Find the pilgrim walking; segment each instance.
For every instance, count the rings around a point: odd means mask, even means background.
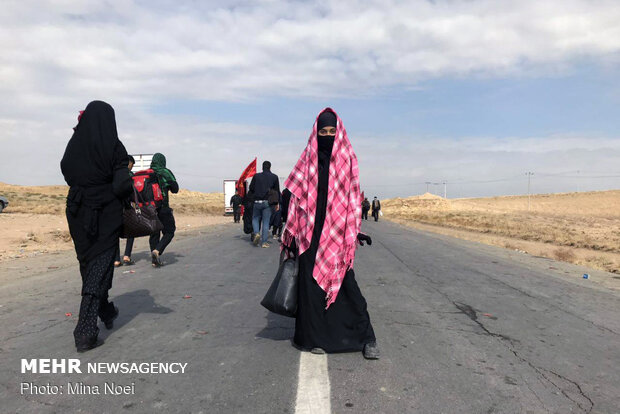
[[[379,351],[367,308],[367,304],[356,282],[353,267],[357,243],[372,243],[370,237],[360,233],[361,221],[361,199],[357,159],[341,120],[332,109],[326,108],[319,115],[315,123],[306,148],[285,183],[291,193],[287,223],[283,236],[283,247],[297,252],[299,264],[298,295],[294,342],[297,346],[315,353],[329,353],[362,351],[366,359],[378,359]]]
[[[131,256],[134,242],[134,237],[129,237],[126,239],[126,243],[122,262],[120,255],[120,239],[119,242],[119,247],[114,264],[115,267],[119,267],[123,265],[132,265],[135,263],[131,260]],[[134,176],[132,169],[135,164],[135,160],[133,156],[128,155],[129,162],[128,167],[130,177]],[[132,198],[125,200],[126,205],[131,205]]]
[[[242,202],[242,198],[239,194],[239,190],[235,188],[235,194],[231,197],[229,205],[232,206],[233,210],[234,219],[234,223],[239,223],[240,221],[241,206]]]
[[[160,258],[166,248],[172,240],[176,229],[176,225],[173,210],[169,205],[169,192],[178,193],[179,186],[173,173],[166,166],[166,159],[164,155],[160,153],[154,153],[151,163],[150,168],[154,170],[157,176],[163,199],[161,206],[158,209],[158,216],[163,226],[163,231],[153,234],[149,238],[149,242],[153,267],[160,267],[163,263]]]
[[[278,176],[271,172],[271,163],[268,161],[264,161],[262,166],[263,172],[254,175],[250,184],[250,192],[253,196],[254,201],[252,218],[253,234],[253,243],[257,246],[261,243],[261,247],[265,248],[269,247],[268,241],[270,221],[273,205],[276,205],[275,209],[280,209],[278,204],[280,192]]]
[[[368,212],[370,209],[370,203],[368,199],[369,198],[364,198],[364,200],[362,202],[362,219],[367,221],[368,219]]]
[[[75,344],[78,352],[83,352],[103,344],[98,338],[97,316],[103,321],[107,329],[112,329],[114,320],[118,315],[118,309],[112,302],[108,302],[108,292],[112,285],[115,258],[117,253],[122,221],[123,200],[132,192],[132,183],[128,171],[128,155],[117,134],[114,111],[110,105],[101,101],[92,101],[85,109],[66,148],[61,164],[61,169],[65,180],[70,187],[67,198],[66,215],[71,236],[73,240],[82,278],[81,301],[78,321],[74,331]]]
[[[375,196],[372,202],[372,216],[374,217],[375,221],[378,221],[380,213],[381,207],[381,205],[379,199]]]

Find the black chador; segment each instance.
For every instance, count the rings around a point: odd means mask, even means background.
[[[78,323],[74,331],[75,342],[78,351],[85,351],[98,345],[97,338],[98,334],[97,319],[98,315],[109,328],[119,312],[108,299],[108,292],[111,287],[115,259],[122,222],[122,200],[129,196],[132,190],[132,184],[127,167],[128,157],[125,148],[118,138],[113,107],[104,102],[94,100],[86,108],[66,148],[61,164],[61,169],[66,182],[70,187],[67,199],[66,216],[80,266],[82,281],[82,298]]]

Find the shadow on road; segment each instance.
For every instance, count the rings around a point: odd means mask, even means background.
[[[267,326],[257,333],[256,337],[275,340],[292,340],[294,335],[295,321],[293,318],[286,317],[270,312],[269,311],[266,317],[267,321]]]
[[[173,312],[172,309],[156,304],[148,289],[141,289],[125,293],[111,299],[119,309],[119,316],[114,322],[114,328],[109,331],[103,328],[100,332],[100,336],[105,339],[128,323],[140,313],[167,314]]]
[[[173,252],[169,252],[165,251],[161,258],[165,265],[170,265],[178,262],[180,257],[181,258],[186,256]],[[151,257],[150,252],[146,251],[141,252],[132,254],[132,260],[137,263],[142,260],[146,261],[151,262]]]

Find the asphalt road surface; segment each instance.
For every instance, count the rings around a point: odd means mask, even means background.
[[[382,353],[380,361],[365,361],[360,353],[315,355],[295,349],[291,343],[295,320],[268,313],[259,303],[275,273],[278,255],[277,242],[268,249],[255,248],[236,224],[221,225],[191,236],[176,238],[163,257],[168,264],[160,269],[152,269],[141,240],[134,256],[139,263],[116,271],[111,297],[121,310],[114,329],[107,332],[101,323],[104,346],[80,355],[75,352],[72,334],[78,312],[80,287],[77,263],[70,252],[36,259],[48,265],[44,274],[9,266],[0,267],[0,368],[0,411],[4,413],[74,412],[147,413],[302,413],[620,413],[620,294],[597,287],[580,277],[584,269],[520,253],[413,230],[383,221],[364,222],[364,230],[373,237],[373,246],[358,248],[355,271],[365,298]],[[186,363],[184,373],[119,373],[87,372],[88,363],[120,363]],[[22,373],[21,359],[79,359],[82,373]],[[120,395],[105,394],[111,384],[127,386]],[[100,395],[84,393],[88,386],[99,386]],[[52,396],[54,385],[63,391]],[[67,393],[81,385],[77,395]]]

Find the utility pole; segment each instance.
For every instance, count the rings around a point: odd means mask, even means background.
[[[433,183],[427,181],[426,183],[425,181],[426,187],[426,193],[430,192],[429,191],[429,185]]]
[[[447,181],[443,181],[444,189],[444,199],[448,198],[447,197]]]
[[[535,174],[532,172],[526,172],[526,174],[528,177],[528,211],[530,211],[531,204],[530,201],[530,192],[531,176]]]

